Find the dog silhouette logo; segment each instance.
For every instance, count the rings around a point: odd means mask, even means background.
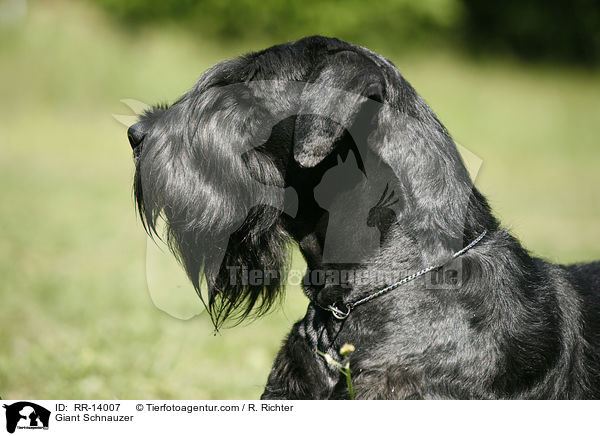
[[[31,402],[22,401],[7,405],[2,405],[6,410],[6,428],[9,433],[14,433],[16,429],[48,429],[50,416],[51,412],[43,407]]]

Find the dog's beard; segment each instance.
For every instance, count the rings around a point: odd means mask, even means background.
[[[278,300],[282,292],[288,261],[289,238],[281,222],[284,194],[282,176],[270,159],[256,149],[249,150],[243,156],[223,158],[224,150],[219,150],[219,156],[209,157],[205,156],[200,160],[187,156],[179,159],[169,156],[169,147],[149,148],[137,159],[134,183],[134,194],[140,216],[149,236],[163,238],[183,267],[207,310],[215,327],[221,327],[226,319],[237,323],[249,316],[261,316]],[[158,223],[162,219],[166,224],[166,235],[158,235]],[[206,280],[208,295],[206,300],[201,293],[202,277]]]

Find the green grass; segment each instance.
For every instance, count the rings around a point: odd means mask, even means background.
[[[0,30],[0,185],[3,189],[0,204],[0,397],[9,398],[256,398],[260,393],[281,339],[305,310],[306,301],[297,287],[290,287],[282,309],[245,327],[222,331],[215,337],[206,315],[184,322],[154,307],[145,279],[146,239],[134,212],[131,190],[133,167],[124,127],[112,118],[113,113],[129,114],[119,101],[128,97],[149,103],[171,101],[191,86],[203,70],[220,60],[268,44],[259,40],[233,47],[168,29],[131,33],[112,25],[94,11],[69,2],[33,3],[25,21]],[[400,69],[432,106],[457,140],[484,160],[477,182],[502,220],[536,253],[563,263],[600,257],[600,149],[596,135],[600,121],[600,79],[591,73],[526,66],[498,60],[473,61],[439,53],[398,57],[386,47],[371,47],[393,59]],[[295,268],[302,268],[302,261],[296,257]]]

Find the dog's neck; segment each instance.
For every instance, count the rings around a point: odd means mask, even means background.
[[[312,227],[306,222],[296,222],[290,226],[292,236],[296,240],[307,263],[307,271],[304,282],[306,295],[319,306],[325,307],[333,303],[358,299],[386,286],[391,285],[406,276],[428,267],[437,265],[468,244],[484,231],[492,233],[498,228],[498,223],[491,213],[483,196],[474,187],[461,233],[456,229],[449,231],[442,229],[438,231],[422,230],[413,223],[427,221],[427,217],[420,217],[404,214],[394,225],[387,236],[385,244],[376,253],[369,253],[357,263],[328,263],[323,261],[323,251],[327,229],[327,214],[313,215]],[[453,237],[455,233],[461,234],[459,239]]]
[[[346,150],[341,159],[338,154],[333,153],[316,166],[309,168],[299,166],[293,158],[281,159],[286,182],[298,193],[298,215],[285,218],[285,229],[298,244],[307,264],[305,291],[312,301],[332,302],[362,294],[380,286],[389,285],[406,275],[435,264],[461,249],[485,230],[492,232],[499,227],[485,199],[473,185],[453,141],[441,126],[425,133],[421,132],[416,119],[391,111],[387,116],[392,117],[390,130],[372,138],[381,145],[377,147],[365,146],[368,141],[353,141],[346,137],[336,144],[335,150]],[[382,209],[381,217],[387,213],[394,218],[384,226],[376,226],[381,233],[372,233],[366,248],[348,262],[333,262],[328,253],[344,254],[344,249],[363,243],[366,239],[354,238],[352,220],[365,219],[364,211],[379,205],[385,206],[391,203],[395,206]],[[319,200],[319,188],[324,185],[334,188],[334,197],[350,192],[349,208],[341,207],[348,215],[339,220],[326,208],[331,205]],[[386,271],[384,279],[380,278],[375,282],[353,280],[352,275],[375,271]],[[340,180],[350,179],[356,181],[355,189],[346,187],[336,192]],[[292,141],[292,130],[288,125],[283,136],[286,143]],[[413,155],[432,161],[425,167],[415,162]],[[329,232],[344,231],[334,239],[332,250]],[[281,156],[285,155],[291,147],[282,147]],[[406,144],[406,136],[418,139]],[[435,153],[430,149],[435,146],[441,148]],[[360,170],[365,177],[355,176]],[[405,149],[404,153],[398,153],[399,148]],[[420,134],[408,134],[413,130]]]

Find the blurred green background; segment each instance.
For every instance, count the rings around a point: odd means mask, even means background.
[[[0,397],[5,398],[123,398],[257,398],[281,340],[305,309],[306,301],[298,287],[290,286],[283,307],[264,319],[214,335],[206,315],[184,322],[155,308],[145,279],[146,239],[135,213],[131,192],[133,165],[124,127],[111,114],[133,115],[121,99],[133,99],[148,103],[170,102],[189,88],[206,68],[223,59],[316,32],[363,44],[393,60],[447,126],[457,141],[484,160],[477,182],[502,221],[535,253],[561,263],[600,258],[600,77],[598,73],[599,13],[597,2],[503,2],[496,5],[469,0],[385,1],[377,2],[308,0],[296,3],[277,1],[129,1],[110,0],[52,1],[1,0],[0,5],[0,260]],[[302,269],[302,261],[296,255],[293,267]]]

